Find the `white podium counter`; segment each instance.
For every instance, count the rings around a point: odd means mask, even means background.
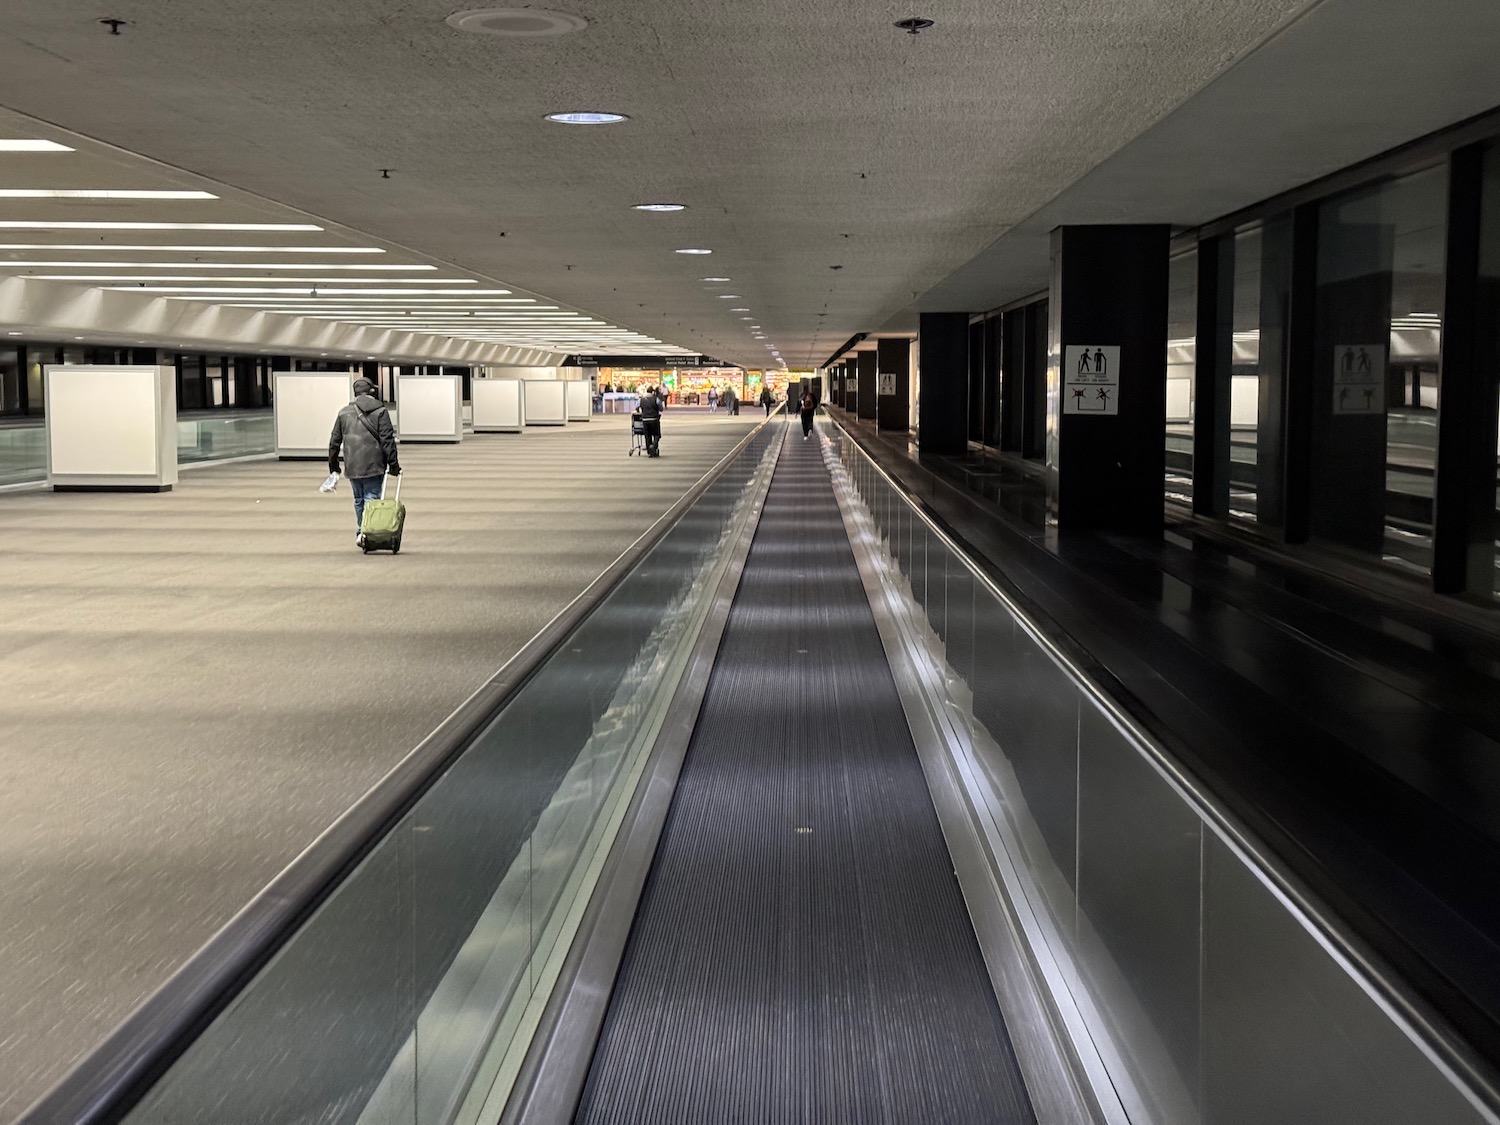
[[[175,370],[167,366],[49,365],[44,368],[48,483],[54,490],[170,491],[178,479]]]
[[[579,421],[584,422],[590,421],[592,413],[592,384],[586,380],[570,380],[565,383],[566,415],[569,422]]]
[[[525,380],[524,385],[524,414],[525,424],[531,426],[561,426],[567,424],[568,417],[565,387],[569,384],[559,380]]]
[[[275,441],[278,458],[284,460],[326,460],[334,421],[339,411],[353,399],[353,374],[346,372],[273,372]]]
[[[525,422],[521,380],[504,378],[476,378],[471,381],[473,428],[475,432],[522,432]]]
[[[396,429],[398,437],[404,442],[458,443],[463,439],[462,398],[462,377],[455,375],[405,375],[397,377],[396,396]]]

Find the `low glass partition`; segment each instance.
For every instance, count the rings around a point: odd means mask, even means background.
[[[177,420],[178,463],[185,465],[275,452],[273,415],[268,411],[181,418]],[[43,482],[47,478],[47,441],[45,424],[0,425],[0,486]]]
[[[1465,1123],[1495,1120],[1455,1060],[1393,988],[1370,972],[1354,946],[1291,885],[1235,824],[1088,680],[914,505],[846,433],[829,426],[834,472],[850,495],[865,538],[884,556],[907,636],[919,637],[944,683],[968,746],[956,750],[983,833],[1006,854],[1001,881],[1026,932],[1065,1023],[1086,1027],[1087,1051],[1101,1065],[1126,1120],[1180,1125],[1242,1123]]]
[[[263,412],[181,418],[177,422],[178,461],[181,465],[272,453],[275,449],[274,418],[270,411]]]
[[[784,426],[765,424],[701,495],[565,639],[169,1070],[124,1120],[137,1123],[233,1122],[239,1125],[284,1125],[295,1122],[433,1125],[496,1120],[703,620],[720,577],[766,486]]]

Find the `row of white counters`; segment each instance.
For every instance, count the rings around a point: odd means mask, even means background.
[[[165,366],[50,365],[45,368],[47,482],[56,490],[110,490],[169,491],[178,480],[175,369]],[[520,432],[527,426],[560,426],[591,419],[592,388],[582,380],[471,379],[473,429],[477,432]],[[282,459],[325,459],[333,419],[354,397],[352,372],[279,372],[274,375],[274,417],[277,455]],[[397,376],[396,434],[404,442],[458,443],[465,435],[461,376]]]

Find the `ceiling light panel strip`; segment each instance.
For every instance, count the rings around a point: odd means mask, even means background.
[[[71,152],[77,151],[72,148],[54,141],[39,139],[0,139],[0,152],[44,152],[48,153]]]
[[[384,248],[309,245],[303,246],[274,246],[195,244],[185,245],[181,244],[39,243],[0,243],[0,251],[51,252],[89,252],[110,253],[139,252],[162,253],[267,253],[324,254],[385,254]],[[110,263],[93,262],[96,266]]]
[[[56,221],[43,220],[0,220],[0,229],[53,230],[206,230],[248,232],[253,231],[278,232],[321,232],[325,228],[311,224],[227,223],[154,222],[81,220]]]
[[[440,291],[402,288],[358,289],[321,288],[313,290],[306,286],[281,288],[246,286],[221,286],[217,285],[189,286],[140,285],[136,286],[108,286],[109,291],[132,292],[152,292],[175,295],[181,299],[190,300],[203,295],[241,295],[264,294],[359,296],[367,294],[416,296]],[[486,294],[507,294],[511,291],[502,289],[490,290],[452,290],[448,295],[461,296],[467,293]],[[351,279],[335,279],[339,285]],[[59,280],[79,280],[76,278],[64,278]],[[238,279],[213,279],[217,281]]]
[[[71,199],[80,198],[114,200],[214,200],[220,197],[205,191],[191,190],[139,189],[81,189],[59,188],[0,188],[0,199]]]
[[[306,287],[327,285],[429,285],[440,286],[476,284],[472,279],[451,278],[381,277],[365,277],[345,276],[330,277],[222,276],[205,276],[193,274],[169,275],[65,274],[28,273],[22,275],[37,280],[101,283],[106,282],[130,282],[153,283],[166,282],[185,283],[200,282],[205,286],[216,286],[222,283],[254,283]],[[294,288],[285,290],[268,290],[272,292],[283,291],[297,293],[299,289]],[[5,263],[0,262],[0,274],[5,272]]]
[[[316,270],[411,271],[436,270],[436,266],[428,264],[340,263],[204,262],[185,263],[181,262],[76,261],[60,260],[0,260],[0,270],[19,268],[75,268],[98,269],[102,267],[121,269],[178,269],[191,268],[197,270],[284,270],[293,271]]]

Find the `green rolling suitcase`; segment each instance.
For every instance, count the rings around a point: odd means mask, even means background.
[[[387,500],[384,494],[389,479],[388,475],[383,482],[381,499],[366,501],[361,521],[362,548],[365,553],[378,550],[389,550],[393,553],[400,553],[406,511],[399,499],[401,476],[397,477],[395,496]]]

